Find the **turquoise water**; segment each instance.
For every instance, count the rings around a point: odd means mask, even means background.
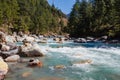
[[[8,75],[7,75],[5,80],[120,80],[120,45],[118,44],[106,44],[98,42],[99,43],[74,43],[71,41],[63,43],[63,44],[52,42],[49,41],[47,44],[39,44],[41,51],[47,56],[40,58],[36,58],[42,61],[44,65],[42,68],[36,67],[32,68],[25,66],[28,64],[26,63],[9,63],[10,69]],[[92,63],[84,64],[82,64],[76,63],[84,60],[89,60],[87,59],[92,60]],[[59,69],[53,68],[57,65],[63,65],[66,67],[62,69]],[[27,76],[23,76],[24,73],[28,73],[28,75]],[[23,59],[29,60],[29,58],[25,58]]]

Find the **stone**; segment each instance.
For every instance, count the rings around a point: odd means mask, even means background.
[[[36,42],[40,43],[47,43],[47,40],[42,39]]]
[[[10,50],[13,50],[17,48],[17,45],[16,44],[11,42],[7,42],[6,45],[10,47]]]
[[[44,56],[44,54],[38,50],[30,50],[28,51],[27,51],[19,53],[20,56],[23,57],[40,57]]]
[[[0,75],[0,80],[4,80],[5,75],[4,77],[4,75]]]
[[[5,37],[6,36],[4,32],[0,31],[0,42],[2,43],[6,42]]]
[[[9,51],[10,49],[10,47],[4,44],[2,44],[1,51]]]
[[[83,60],[78,62],[72,63],[75,64],[88,64],[92,63],[92,60],[90,59],[86,59],[88,60]]]
[[[5,62],[4,61],[0,56],[0,80],[4,79],[4,77],[7,73],[8,71],[8,64]]]
[[[15,55],[19,52],[19,49],[17,47],[16,49],[7,51],[1,51],[0,57],[1,55],[4,59],[10,56]]]
[[[18,54],[23,57],[41,57],[45,55],[41,52],[41,51],[38,45],[39,44],[34,44],[31,46],[21,46]]]
[[[43,67],[43,64],[40,60],[37,65],[39,67]]]
[[[39,66],[37,67],[42,67],[43,65],[43,63],[37,59],[30,59],[28,65],[28,66],[32,67]]]
[[[79,39],[75,39],[74,42],[79,43],[86,43],[88,41],[84,38],[77,38]]]
[[[25,36],[25,41],[28,42],[34,42],[35,40],[35,38],[33,37],[27,36],[26,38]]]
[[[57,42],[61,41],[60,40],[59,38],[54,38],[53,40]]]
[[[92,37],[86,37],[87,40],[94,40],[94,38]]]
[[[58,69],[62,69],[67,68],[63,65],[57,65],[53,68]]]
[[[22,42],[25,38],[18,36],[15,37],[17,42]]]
[[[14,36],[8,35],[5,37],[6,42],[11,42],[12,43],[16,42],[16,38]]]
[[[16,62],[20,60],[20,56],[18,55],[12,55],[14,56],[10,56],[5,59],[6,62]]]
[[[29,72],[25,72],[22,74],[22,78],[23,76],[24,78],[30,76],[32,74]]]
[[[58,38],[54,38],[53,40],[58,43],[63,43],[65,40],[65,38],[59,37]]]

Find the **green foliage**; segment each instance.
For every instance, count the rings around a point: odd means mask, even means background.
[[[107,35],[111,37],[115,37],[119,38],[120,32],[120,6],[119,8],[120,4],[120,0],[80,0],[82,1],[76,0],[76,3],[74,5],[72,10],[70,14],[68,26],[66,29],[66,31],[67,31],[72,35],[70,36],[77,37],[94,36],[100,36]]]
[[[42,33],[46,33],[50,31],[53,32],[57,32],[58,26],[59,25],[61,24],[58,20],[65,17],[65,14],[64,14],[59,10],[54,7],[49,5],[47,1],[48,0],[0,0],[0,25],[5,24],[9,24],[11,23],[16,30],[17,28],[17,31],[30,31],[31,33],[35,33],[37,34]]]

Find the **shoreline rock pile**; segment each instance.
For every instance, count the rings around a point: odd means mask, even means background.
[[[38,44],[35,43],[38,42],[39,42],[39,38],[35,36],[33,37],[34,36],[22,35],[8,35],[1,31],[0,32],[0,80],[3,80],[4,79],[6,74],[7,74],[8,70],[8,64],[5,62],[19,62],[21,61],[21,57],[40,57],[44,56],[44,53],[42,53],[40,48]],[[30,65],[31,63],[31,66],[35,64],[40,67],[44,66],[43,65],[41,61],[35,59],[34,61],[33,59],[33,62],[26,61],[26,63],[29,62],[28,64]],[[22,44],[18,46],[17,46],[16,42],[19,41],[23,43],[24,44]],[[42,40],[44,40],[43,38]]]

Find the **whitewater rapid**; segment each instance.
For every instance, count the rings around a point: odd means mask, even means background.
[[[120,80],[120,46],[106,44],[104,43],[75,43],[71,41],[68,41],[63,43],[59,43],[51,42],[51,40],[47,42],[49,43],[39,43],[39,48],[37,48],[41,50],[41,52],[45,54],[45,56],[41,58],[37,58],[42,61],[44,65],[43,68],[30,68],[26,67],[26,64],[21,63],[17,63],[17,65],[12,67],[12,70],[13,72],[9,72],[8,78],[5,80],[55,80],[53,79],[58,80]],[[21,75],[25,72],[30,72],[31,75],[29,77],[23,78]],[[63,64],[64,68],[58,69],[55,68],[55,66],[58,66]],[[88,62],[83,62],[85,61],[90,61]],[[14,71],[16,73],[13,73]],[[27,59],[26,57],[25,59]]]
[[[79,79],[82,80],[110,80],[110,79],[109,75],[116,74],[120,74],[120,61],[119,63],[120,59],[120,47],[114,47],[110,46],[112,47],[105,46],[107,47],[100,46],[102,47],[86,47],[82,45],[76,46],[72,45],[74,46],[66,46],[62,44],[54,43],[49,43],[49,44],[45,46],[41,46],[41,48],[45,54],[52,58],[53,60],[51,61],[55,61],[54,60],[58,62],[56,63],[53,62],[53,65],[53,66],[52,67],[50,64],[49,68],[52,70],[54,70],[54,68],[53,68],[54,65],[58,65],[60,64],[65,65],[68,70],[71,70],[67,72],[69,72],[73,75],[76,76],[80,76],[77,78],[73,80],[79,80]],[[86,64],[80,64],[78,63],[78,65],[76,62],[80,62],[80,61],[84,60],[88,60],[88,59],[93,61],[89,64],[90,63]],[[115,80],[113,76],[113,79],[111,77],[111,80],[114,80]],[[94,76],[99,76],[99,78],[97,78]],[[77,64],[73,64],[75,63]],[[74,79],[70,79],[72,80]],[[50,46],[51,45],[53,46]],[[88,76],[90,77],[87,77]]]

